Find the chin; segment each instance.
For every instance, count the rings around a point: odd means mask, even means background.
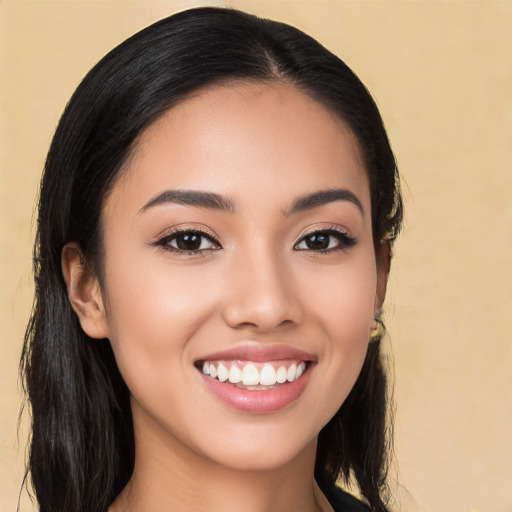
[[[316,449],[316,437],[302,442],[291,441],[291,442],[276,441],[258,442],[250,442],[243,440],[230,443],[224,450],[220,450],[218,445],[214,453],[212,449],[206,454],[210,460],[221,466],[239,471],[274,471],[292,464],[298,459],[305,457],[314,457]]]
[[[302,423],[298,419],[296,414],[291,414],[287,417],[273,414],[253,417],[251,422],[247,421],[226,423],[219,423],[211,428],[200,437],[184,439],[188,446],[200,456],[222,466],[242,471],[269,471],[284,467],[303,457],[314,460],[318,433],[325,422],[308,422],[306,417]]]

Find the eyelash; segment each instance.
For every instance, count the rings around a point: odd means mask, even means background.
[[[178,254],[195,255],[220,249],[220,245],[216,240],[214,235],[203,230],[188,228],[181,228],[170,231],[155,241],[151,245],[162,248],[164,250]],[[189,250],[173,247],[169,244],[180,235],[194,235],[202,239],[204,238],[209,240],[216,247],[205,249]]]
[[[195,255],[216,250],[222,248],[216,239],[214,235],[202,230],[186,228],[172,230],[155,241],[151,245],[162,248],[164,250],[178,254]],[[299,241],[294,246],[294,250],[301,251],[310,251],[319,254],[323,254],[347,249],[353,246],[357,243],[357,239],[349,235],[344,231],[335,227],[328,227],[330,228],[317,229],[303,235]],[[190,235],[199,237],[201,239],[208,239],[214,247],[208,248],[191,250],[181,249],[170,245],[172,241],[181,235]],[[298,249],[297,247],[311,237],[321,235],[325,235],[337,238],[339,245],[333,248],[321,249]]]
[[[294,249],[299,251],[304,250],[308,250],[318,254],[324,254],[333,252],[346,250],[353,246],[357,243],[357,239],[351,236],[345,231],[336,227],[331,227],[325,228],[316,229],[303,235],[297,244],[295,244]],[[302,243],[307,239],[318,235],[326,235],[329,237],[335,237],[339,243],[335,248],[319,249],[316,250],[312,249],[297,249],[297,246]]]

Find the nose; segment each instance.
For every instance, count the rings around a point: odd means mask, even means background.
[[[230,267],[229,273],[227,298],[223,307],[223,319],[231,327],[236,329],[247,328],[259,332],[269,332],[295,325],[301,322],[303,312],[294,282],[292,273],[285,263],[276,256],[275,251],[264,251],[260,251],[242,255],[234,261]]]

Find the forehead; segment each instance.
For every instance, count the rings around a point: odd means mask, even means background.
[[[106,203],[115,203],[116,196],[125,198],[135,192],[141,201],[164,189],[199,189],[225,194],[231,197],[258,196],[268,201],[289,195],[299,195],[320,189],[348,187],[364,201],[369,201],[369,189],[367,177],[357,140],[345,123],[333,112],[292,85],[280,82],[264,83],[241,83],[204,88],[194,93],[167,112],[143,132],[136,143],[126,168]]]

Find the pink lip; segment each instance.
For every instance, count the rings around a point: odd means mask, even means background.
[[[293,382],[284,384],[273,389],[265,390],[251,390],[241,389],[228,382],[222,382],[198,372],[198,374],[210,392],[211,392],[219,399],[230,407],[246,413],[259,414],[275,412],[287,406],[299,398],[308,382],[313,369],[310,365],[305,373],[299,378]]]
[[[275,412],[284,408],[299,398],[308,383],[317,359],[314,355],[286,345],[276,345],[265,346],[259,345],[245,345],[207,354],[195,362],[205,361],[236,360],[257,362],[264,362],[284,360],[299,360],[308,362],[308,368],[296,381],[268,390],[251,390],[241,389],[228,382],[221,382],[202,373],[198,366],[198,374],[210,392],[227,405],[232,408],[246,413],[259,414]]]
[[[235,347],[222,351],[207,354],[197,361],[234,360],[260,362],[293,359],[301,360],[309,362],[316,362],[316,357],[311,354],[305,352],[286,345],[273,345],[269,346],[253,345],[246,345]]]

